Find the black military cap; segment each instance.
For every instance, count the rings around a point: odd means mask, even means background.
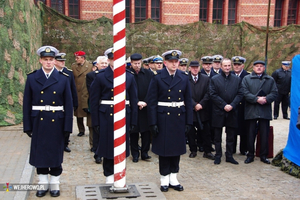
[[[141,60],[142,59],[142,55],[137,53],[135,53],[130,56],[131,61],[134,60]]]
[[[152,56],[148,58],[148,63],[153,63],[153,60],[155,56]]]
[[[41,57],[52,57],[56,58],[55,57],[59,52],[55,47],[51,46],[44,46],[40,47],[37,51],[37,55],[39,55]]]
[[[197,61],[191,61],[189,65],[191,67],[199,67],[199,62]]]
[[[254,62],[253,65],[260,64],[265,65],[265,62],[260,60],[258,60]]]
[[[146,58],[142,60],[143,65],[144,64],[148,64],[148,58]]]
[[[181,58],[180,60],[179,58],[180,65],[187,65],[189,60],[186,58]]]
[[[223,60],[223,56],[219,55],[214,55],[213,58],[213,62],[221,62]]]
[[[232,60],[233,64],[244,64],[246,61],[246,59],[240,56],[236,56],[232,57]]]
[[[114,57],[114,52],[113,48],[111,48],[107,49],[104,53],[104,54],[107,58],[108,56],[108,59],[113,59]]]

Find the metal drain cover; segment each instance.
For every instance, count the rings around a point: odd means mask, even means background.
[[[135,183],[128,185],[128,192],[124,193],[114,193],[110,192],[110,187],[111,189],[112,185],[104,184],[76,186],[76,199],[79,200],[90,200],[111,199],[144,199],[149,199],[166,200],[165,196],[162,193],[158,187],[153,183]]]

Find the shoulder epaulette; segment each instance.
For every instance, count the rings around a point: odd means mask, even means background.
[[[134,75],[134,72],[128,69],[126,69],[126,71]]]
[[[157,75],[159,73],[156,71],[152,71],[154,75]]]
[[[69,71],[73,71],[73,70],[66,67],[65,68]]]
[[[38,70],[34,70],[28,73],[26,74],[28,75],[36,72]]]
[[[97,70],[94,72],[97,74],[100,72]]]
[[[60,71],[60,73],[68,77],[70,76],[66,73],[64,72],[63,72]]]
[[[183,74],[188,75],[188,72],[184,71],[182,71]]]

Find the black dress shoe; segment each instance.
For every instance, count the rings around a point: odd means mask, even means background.
[[[64,149],[64,151],[69,153],[70,152],[72,151],[70,149],[67,145]]]
[[[50,193],[51,197],[56,197],[60,196],[60,190],[51,190]]]
[[[267,158],[263,157],[259,159],[261,160],[261,161],[266,164],[270,164],[270,162]]]
[[[77,135],[79,137],[81,137],[85,134],[83,132],[79,132]]]
[[[217,157],[215,157],[214,164],[216,164],[217,165],[221,163],[221,158]]]
[[[199,150],[200,152],[204,152],[204,148],[201,146],[200,145]]]
[[[95,161],[97,164],[101,164],[102,162],[101,156],[100,158],[98,155],[95,159]]]
[[[189,156],[191,158],[195,158],[197,155],[197,153],[195,152],[191,152]]]
[[[169,187],[167,186],[161,186],[160,189],[162,192],[167,192]]]
[[[139,162],[138,161],[138,158],[133,158],[132,162],[133,161],[135,163]]]
[[[181,184],[174,186],[170,184],[169,183],[169,187],[175,189],[173,190],[182,191],[184,190],[183,186],[179,185]]]
[[[232,157],[226,157],[226,162],[228,162],[236,165],[240,164]]]
[[[151,159],[151,156],[147,155],[148,156],[142,156],[141,158],[142,160],[146,160]]]
[[[283,117],[283,119],[285,119],[289,120],[291,119],[287,117]]]
[[[215,159],[214,155],[211,153],[205,153],[204,151],[203,156],[205,158],[207,158],[213,160]]]
[[[277,120],[277,117],[274,116],[274,120]]]
[[[45,196],[48,191],[49,190],[37,190],[36,195],[37,197],[41,197]]]
[[[248,164],[254,161],[254,158],[252,157],[247,157],[247,159],[243,162],[246,164]]]

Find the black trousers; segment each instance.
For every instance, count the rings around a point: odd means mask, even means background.
[[[233,152],[234,138],[235,133],[236,129],[237,128],[228,127],[227,126],[225,130],[226,136],[226,150],[225,154],[227,158],[232,157]],[[215,148],[216,152],[215,157],[220,158],[222,157],[222,128],[216,127],[214,127],[215,139]]]
[[[288,117],[288,113],[287,112],[290,100],[289,94],[284,94],[286,95],[278,93],[278,95],[275,101],[274,102],[274,111],[273,115],[274,117],[278,117],[279,115],[279,105],[281,102],[281,107],[283,115],[283,118],[287,118]]]
[[[96,152],[97,149],[99,144],[99,132],[97,132],[93,127],[93,132],[92,130],[93,134],[93,144],[92,151],[95,152]]]
[[[84,121],[82,120],[85,118],[81,117],[76,117],[77,119],[77,124],[79,132],[81,132],[85,133]]]
[[[105,177],[106,175],[106,177],[114,174],[114,159],[111,159],[103,158],[103,173]]]
[[[201,130],[198,123],[197,122],[193,122],[193,126],[191,130],[189,131],[188,136],[189,147],[191,152],[197,152],[197,145],[198,147],[200,142],[201,143],[204,149],[205,154],[206,153],[210,153],[211,151],[211,141],[210,128],[209,121],[205,121],[207,122],[202,122],[203,126],[203,130]],[[197,130],[195,128],[196,126]]]
[[[150,131],[144,131],[146,132],[141,132],[141,158],[146,157],[148,156],[148,152],[150,148],[150,146],[151,136]],[[140,133],[138,132],[134,132],[136,133],[130,133],[130,143],[131,153],[132,157],[136,158],[140,157],[139,156],[138,142]]]
[[[42,174],[44,175],[49,174],[53,176],[57,176],[61,175],[62,171],[63,170],[61,165],[57,167],[45,168],[36,168],[37,173],[38,175]]]
[[[255,146],[254,148],[257,132],[259,129],[261,142],[260,147],[260,157],[267,157],[268,153],[268,140],[269,134],[270,120],[266,119],[254,119],[252,120],[246,120],[248,125],[248,147],[249,153],[248,151],[247,157],[251,157],[254,158]]]
[[[66,148],[69,144],[70,133],[64,136],[66,137],[64,138],[65,140],[64,141],[64,145]]]
[[[236,153],[237,142],[237,138],[239,134],[240,142],[239,151],[242,153],[246,153],[248,151],[247,144],[247,127],[246,123],[244,119],[240,120],[242,121],[239,120],[239,126],[236,130],[236,132],[234,136],[234,140],[233,153]]]
[[[179,168],[180,156],[175,156],[169,157],[159,156],[159,169],[160,175],[166,176],[167,175],[171,173],[177,173],[179,172]]]

